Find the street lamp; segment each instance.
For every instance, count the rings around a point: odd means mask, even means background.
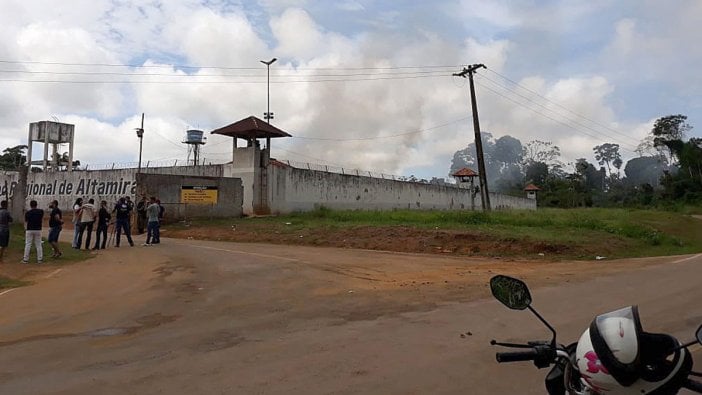
[[[142,153],[142,148],[144,129],[144,113],[142,113],[141,126],[141,127],[135,129],[137,136],[138,137],[140,141],[139,146],[139,156],[138,169],[137,174],[139,174],[141,169]]]
[[[269,61],[259,61],[267,66],[267,112],[264,113],[264,118],[270,125],[270,120],[274,118],[274,114],[270,112],[270,65],[274,63],[278,58],[274,58]]]

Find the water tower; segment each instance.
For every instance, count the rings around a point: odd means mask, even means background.
[[[186,130],[186,139],[182,142],[188,145],[187,162],[190,162],[192,156],[192,164],[195,166],[199,165],[199,156],[200,146],[206,144],[206,137],[203,138],[204,132],[200,130]]]
[[[30,168],[33,165],[41,165],[43,171],[58,171],[61,166],[65,166],[67,171],[72,171],[73,167],[74,125],[59,122],[49,121],[42,121],[30,123],[29,128],[27,158],[27,162]],[[33,151],[32,146],[34,142],[39,142],[44,144],[43,151],[43,159],[40,161],[33,161],[32,158]],[[66,159],[60,155],[58,151],[61,144],[69,144],[68,158]],[[52,152],[49,153],[50,148]]]

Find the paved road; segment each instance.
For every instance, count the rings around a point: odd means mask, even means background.
[[[557,327],[562,342],[576,340],[595,314],[637,303],[646,329],[667,331],[688,340],[702,320],[702,289],[699,285],[702,256],[684,257],[621,263],[559,264],[526,264],[350,250],[166,240],[160,247],[111,249],[88,262],[40,272],[37,284],[0,295],[0,394],[236,393],[249,394],[303,393],[444,394],[542,394],[545,371],[537,371],[530,363],[497,365],[489,340],[527,340],[548,338],[548,332],[528,312],[513,312],[487,298],[486,279],[496,272],[519,272],[532,283],[546,284],[532,291],[536,308]],[[617,267],[616,273],[597,276],[596,264]],[[581,277],[578,271],[593,273]]]

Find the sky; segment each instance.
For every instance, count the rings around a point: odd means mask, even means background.
[[[526,143],[532,140],[551,141],[561,148],[564,163],[583,157],[593,161],[592,147],[604,143],[619,143],[624,159],[635,156],[634,150],[659,116],[685,113],[697,137],[702,129],[702,81],[696,67],[702,63],[702,47],[696,44],[702,33],[702,1],[680,0],[672,3],[652,0],[593,1],[489,1],[269,0],[247,1],[207,0],[73,0],[65,2],[37,0],[4,0],[0,21],[0,149],[26,143],[29,122],[53,120],[75,124],[75,158],[92,168],[137,162],[139,142],[134,131],[145,112],[143,161],[155,165],[169,165],[187,159],[187,147],[182,143],[187,129],[203,129],[209,137],[200,157],[215,163],[231,160],[231,139],[208,132],[252,115],[262,118],[267,106],[267,68],[260,60],[279,59],[270,66],[270,106],[275,118],[271,122],[294,137],[272,141],[273,158],[423,178],[446,177],[454,152],[467,146],[474,139],[467,80],[453,75],[469,64],[485,64],[475,75],[480,126],[495,136],[511,135]]]

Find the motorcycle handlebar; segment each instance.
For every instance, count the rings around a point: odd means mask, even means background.
[[[506,362],[529,361],[535,360],[539,354],[536,349],[533,349],[529,351],[517,352],[500,352],[496,353],[496,358],[497,362],[501,363]]]

